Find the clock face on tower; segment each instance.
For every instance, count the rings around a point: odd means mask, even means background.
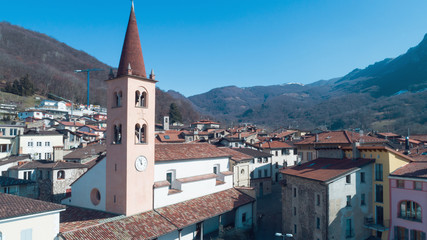
[[[148,162],[146,158],[147,157],[143,157],[145,156],[141,156],[143,155],[137,157],[135,162],[135,166],[138,171],[144,171],[146,169]]]

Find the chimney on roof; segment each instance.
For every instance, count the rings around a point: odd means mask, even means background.
[[[319,142],[319,137],[317,132],[315,135],[315,142]]]
[[[240,131],[238,134],[238,139],[241,139],[242,138],[241,133]]]
[[[54,146],[53,149],[53,161],[55,161],[55,162],[63,160],[63,147],[61,146]]]
[[[358,142],[353,142],[352,147],[352,158],[353,160],[357,160],[360,156],[360,153],[358,148],[360,145],[360,143]]]

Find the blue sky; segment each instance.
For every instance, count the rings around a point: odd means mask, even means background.
[[[396,57],[419,43],[427,32],[427,1],[423,0],[402,1],[398,0],[328,0],[316,1],[294,0],[154,0],[135,0],[135,7],[147,72],[153,67],[159,82],[157,86],[164,90],[172,89],[189,96],[205,92],[213,88],[231,85],[246,87],[258,85],[271,85],[292,82],[310,83],[319,80],[343,76],[355,68],[362,68],[388,57]],[[0,1],[0,21],[4,21],[46,34],[79,50],[83,50],[106,64],[117,67],[119,60],[130,9],[130,0],[62,0],[58,1],[44,0],[23,0],[19,1]]]

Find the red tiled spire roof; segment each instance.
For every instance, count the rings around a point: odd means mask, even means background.
[[[141,45],[138,30],[134,9],[133,2],[132,4],[131,11],[128,24],[122,51],[119,65],[117,75],[117,77],[128,75],[140,76],[146,78],[146,74]],[[129,68],[131,69],[131,73],[129,72]]]

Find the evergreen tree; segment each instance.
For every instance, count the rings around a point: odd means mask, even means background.
[[[30,81],[29,76],[28,74],[27,74],[19,80],[14,80],[13,83],[7,83],[6,87],[4,89],[5,92],[7,92],[18,95],[23,96],[29,96],[33,95],[35,91],[33,83]]]
[[[173,123],[177,122],[181,123],[182,121],[182,116],[178,107],[175,103],[171,103],[170,105],[169,114],[170,122]]]

